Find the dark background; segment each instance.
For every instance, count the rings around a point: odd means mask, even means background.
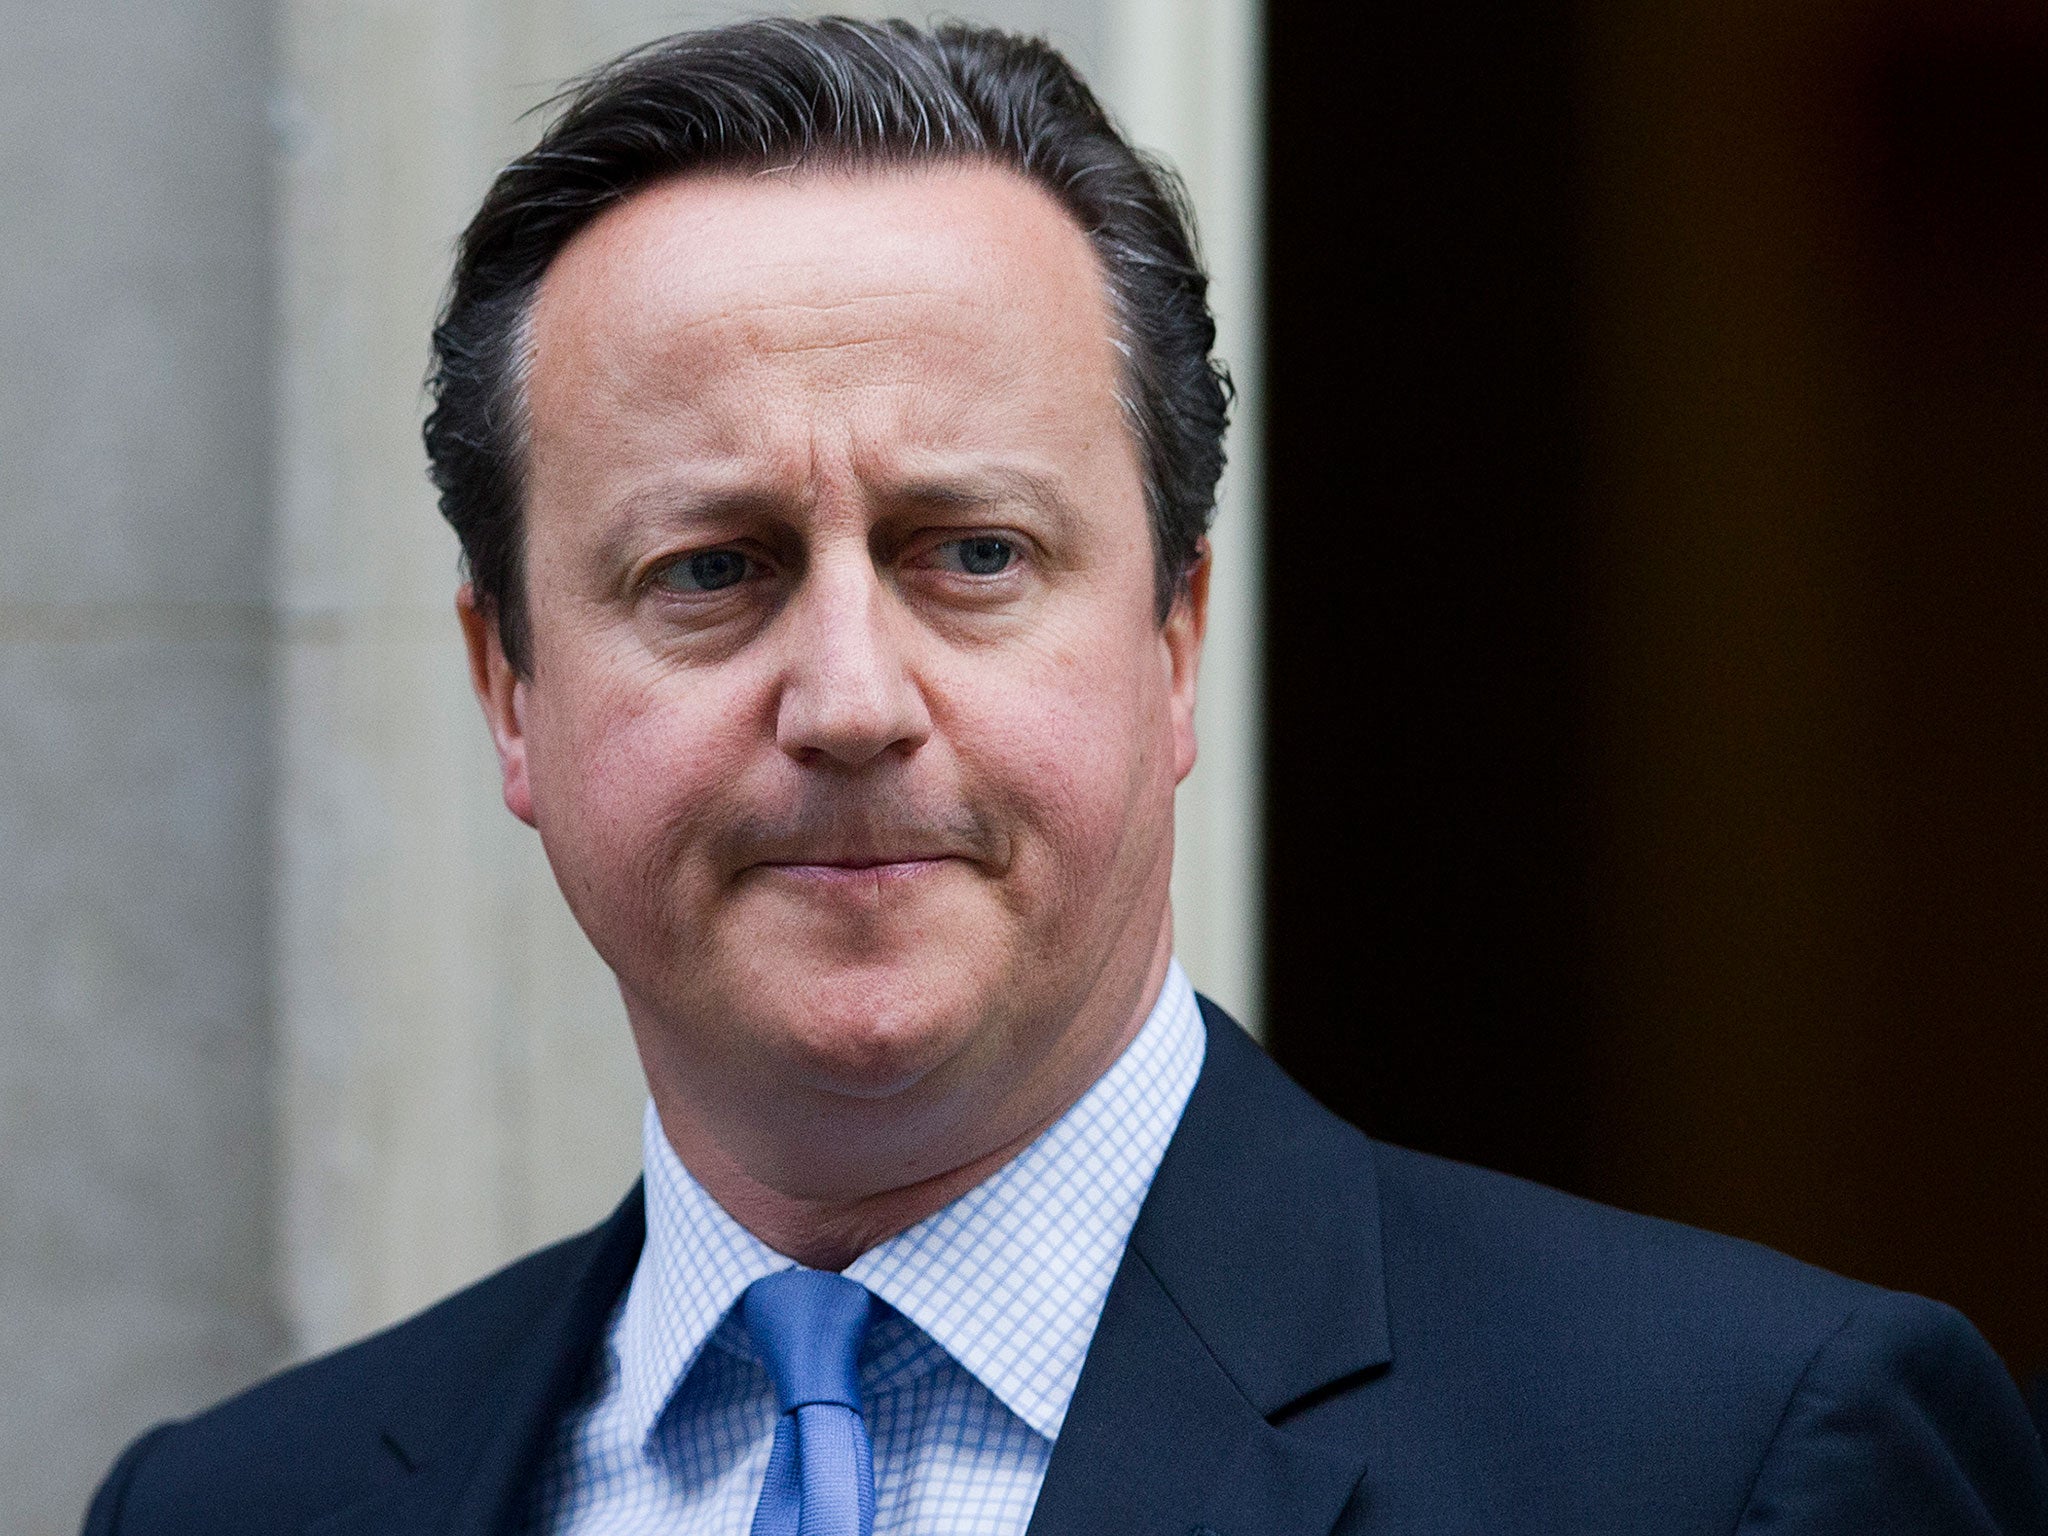
[[[1268,1027],[1275,1055],[1329,1104],[1379,1135],[1766,1242],[1820,1264],[1962,1306],[2023,1377],[2048,1368],[2048,196],[2048,6],[1969,0],[1668,0],[1499,7],[1444,0],[1330,6],[1272,0],[1268,44]]]

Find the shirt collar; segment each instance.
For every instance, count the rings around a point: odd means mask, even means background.
[[[1147,1019],[1123,1054],[1052,1126],[996,1173],[931,1216],[859,1257],[846,1271],[931,1337],[1035,1432],[1056,1440],[1129,1234],[1199,1073],[1206,1043],[1193,988],[1175,960]],[[644,1439],[724,1316],[752,1282],[792,1264],[744,1229],[705,1192],[674,1154],[650,1102],[642,1127],[648,1221],[646,1246],[626,1297],[615,1339],[623,1403]]]
[[[614,1336],[621,1402],[639,1443],[645,1444],[670,1397],[696,1361],[721,1320],[753,1281],[791,1267],[791,1260],[768,1246],[733,1219],[688,1172],[668,1142],[651,1099],[643,1115],[643,1159],[647,1231],[641,1257],[629,1285]]]

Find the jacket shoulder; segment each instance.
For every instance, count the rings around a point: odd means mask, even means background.
[[[1576,1373],[1589,1389],[1640,1393],[1652,1381],[1684,1382],[1695,1399],[1722,1394],[1724,1411],[1743,1399],[1765,1420],[1775,1415],[1808,1358],[1856,1312],[1895,1306],[1894,1293],[1805,1264],[1759,1244],[1617,1209],[1501,1174],[1374,1141],[1390,1312],[1409,1321],[1410,1344],[1459,1357],[1441,1363],[1455,1367],[1466,1351],[1540,1379]]]
[[[526,1256],[404,1321],[319,1358],[294,1366],[187,1420],[159,1426],[136,1441],[115,1464],[95,1496],[85,1527],[86,1536],[203,1529],[218,1533],[287,1529],[376,1492],[410,1472],[444,1427],[463,1418],[498,1368],[566,1298],[629,1210],[625,1207],[605,1225]]]
[[[1503,1487],[1542,1491],[1560,1528],[1734,1529],[1754,1500],[1801,1488],[1818,1532],[1859,1528],[1830,1519],[1850,1509],[1856,1489],[1895,1489],[1901,1437],[1939,1447],[1944,1467],[1918,1494],[2038,1512],[2043,1469],[2010,1379],[1976,1330],[1949,1306],[1819,1270],[1761,1245],[1611,1208],[1524,1181],[1374,1142],[1396,1360],[1387,1380],[1409,1423],[1457,1420],[1484,1433]],[[2036,1512],[1994,1529],[2043,1530]],[[1970,1528],[1930,1518],[1926,1532]],[[1625,1466],[1634,1479],[1601,1476]]]
[[[1983,1530],[2048,1536],[2048,1457],[2003,1364],[1978,1332],[1954,1309],[1916,1296],[1882,1292],[1880,1300],[1860,1306],[1817,1352],[1801,1377],[1747,1498],[1740,1530],[1964,1532]]]
[[[1372,1145],[1387,1242],[1411,1261],[1472,1275],[1477,1283],[1514,1281],[1498,1298],[1521,1297],[1544,1310],[1553,1324],[1580,1312],[1599,1316],[1602,1326],[1612,1326],[1615,1305],[1637,1300],[1667,1316],[1678,1301],[1705,1327],[1738,1327],[1748,1336],[1775,1317],[1801,1332],[1891,1293],[1799,1261],[1757,1243],[1623,1210],[1500,1173],[1376,1141]]]

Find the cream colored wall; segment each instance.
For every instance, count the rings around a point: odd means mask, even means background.
[[[451,611],[456,547],[435,512],[417,439],[426,338],[454,238],[496,166],[536,132],[518,117],[566,75],[648,37],[733,14],[737,7],[523,0],[287,0],[281,26],[276,536],[274,942],[280,1285],[293,1350],[311,1353],[388,1322],[528,1248],[598,1218],[634,1176],[640,1088],[615,992],[558,898],[533,836],[501,810],[486,740],[467,693]],[[1198,983],[1252,1022],[1258,982],[1256,430],[1257,18],[1252,0],[1018,0],[956,8],[970,16],[1047,33],[1089,71],[1140,142],[1164,151],[1189,177],[1217,277],[1216,308],[1243,399],[1218,533],[1214,609],[1200,712],[1202,761],[1181,795],[1175,897],[1181,951]]]

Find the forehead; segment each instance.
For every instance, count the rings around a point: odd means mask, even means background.
[[[1042,416],[1062,398],[1092,417],[1113,404],[1119,376],[1116,337],[1101,267],[1083,232],[1049,194],[1012,171],[971,162],[900,169],[692,175],[643,189],[580,232],[545,274],[532,315],[530,399],[536,430],[617,423],[620,414],[681,405],[741,417],[740,401],[788,413],[825,395],[894,396],[900,430],[917,414],[942,422],[960,413]]]

